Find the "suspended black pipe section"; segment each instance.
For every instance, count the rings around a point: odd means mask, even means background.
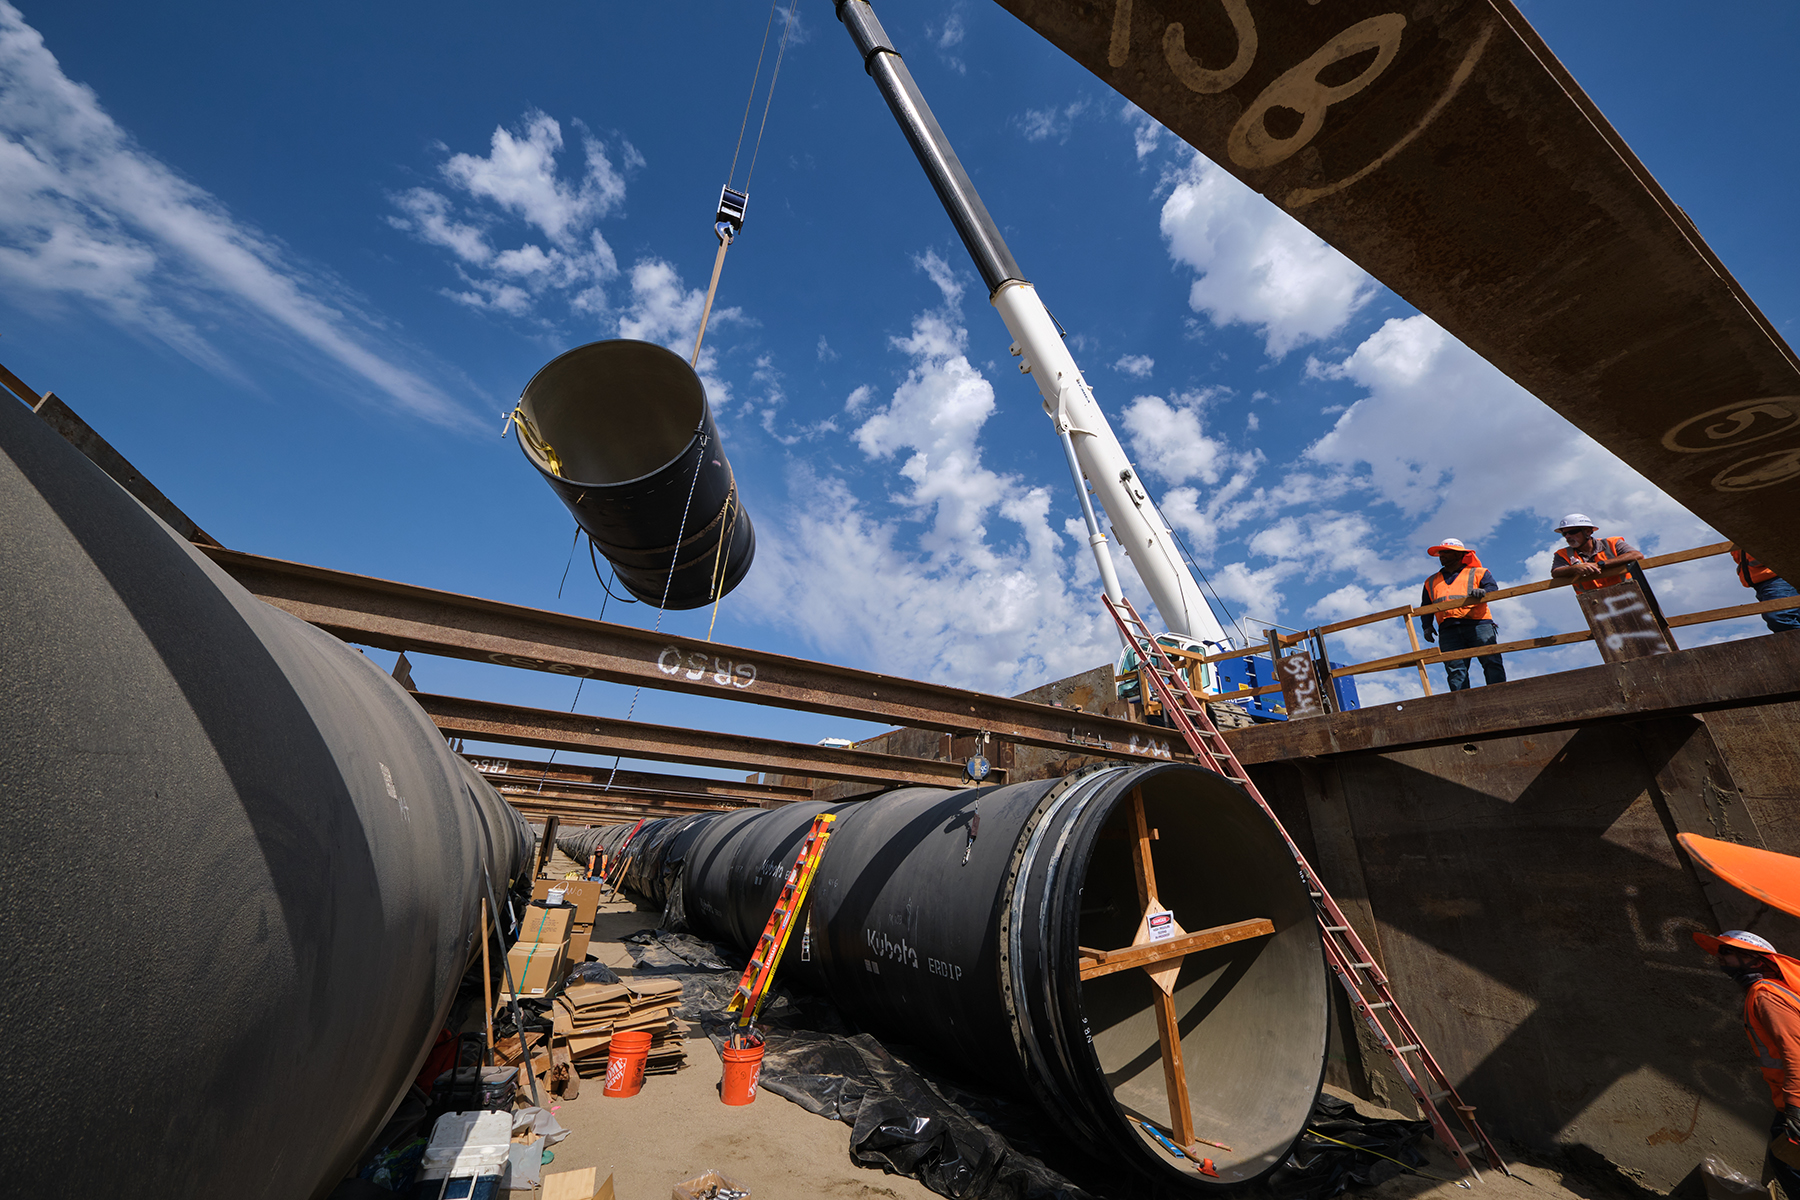
[[[1072,1140],[1167,1183],[1205,1191],[1255,1181],[1279,1164],[1301,1132],[1322,1082],[1328,1032],[1328,979],[1310,897],[1276,828],[1242,790],[1216,774],[1182,764],[1094,768],[1062,779],[963,791],[907,789],[839,807],[810,803],[652,821],[631,840],[626,886],[704,933],[748,951],[760,933],[802,837],[819,811],[839,814],[807,904],[812,961],[791,952],[783,959],[783,978],[810,980],[870,1031],[931,1051],[954,1074],[1036,1100]],[[1195,1132],[1232,1150],[1209,1150],[1219,1175],[1212,1179],[1162,1150],[1130,1117],[1170,1125],[1151,980],[1138,968],[1082,980],[1080,947],[1115,949],[1130,946],[1143,914],[1133,867],[1129,797],[1142,789],[1161,900],[1189,932],[1264,917],[1274,934],[1219,946],[1183,958],[1174,995]],[[616,859],[630,826],[565,830],[558,845],[581,862],[600,844]]]
[[[755,554],[755,533],[739,494],[698,375],[679,355],[652,343],[621,339],[591,343],[568,351],[539,370],[523,391],[515,415],[521,449],[613,566],[621,583],[639,601],[676,610],[707,606],[742,582]]]
[[[409,695],[368,657],[248,594],[21,405],[0,402],[0,508],[7,522],[0,571],[0,789],[7,803],[0,849],[0,959],[10,966],[0,1001],[0,1060],[31,1073],[31,1102],[11,1106],[4,1145],[41,1151],[10,1156],[8,1175],[17,1194],[166,1196],[311,1200],[342,1179],[403,1098],[444,1021],[479,941],[484,875],[499,895],[523,869],[532,844],[525,822],[456,754]]]

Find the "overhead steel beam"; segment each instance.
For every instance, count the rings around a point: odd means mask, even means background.
[[[1242,762],[1257,763],[1308,757],[1388,751],[1585,726],[1780,703],[1800,699],[1800,634],[1786,633],[1734,641],[1630,661],[1585,668],[1342,713],[1233,730],[1224,735]]]
[[[567,712],[534,709],[417,692],[414,697],[445,735],[498,743],[624,756],[629,758],[696,765],[755,769],[802,776],[884,783],[953,786],[965,780],[963,764],[646,724]]]
[[[540,821],[555,815],[565,824],[603,824],[620,817],[655,819],[686,816],[699,812],[737,811],[730,809],[663,807],[622,802],[574,803],[544,803],[528,802],[526,797],[505,795],[504,799],[521,815],[533,821]]]
[[[1800,578],[1800,359],[1509,0],[1442,0],[1428,5],[1372,0],[1303,4],[1282,0],[997,0],[1001,5],[1162,124],[1322,237],[1547,404],[1787,578]]]
[[[1015,742],[1122,757],[1170,758],[1169,736],[1124,720],[651,631],[203,546],[202,550],[256,596],[347,641],[398,651],[413,651],[857,719],[954,732],[987,732]]]
[[[499,789],[514,785],[535,786],[542,780],[583,788],[674,795],[692,795],[697,799],[716,801],[780,802],[812,798],[809,789],[770,784],[615,769],[611,767],[468,755],[471,765]]]

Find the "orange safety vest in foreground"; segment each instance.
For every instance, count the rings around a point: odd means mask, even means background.
[[[1450,581],[1445,580],[1441,571],[1433,573],[1427,580],[1427,590],[1434,604],[1456,596],[1468,594],[1476,588],[1476,581],[1484,570],[1478,561],[1467,565]],[[1491,619],[1488,605],[1483,602],[1464,607],[1445,610],[1436,614],[1439,621],[1447,619],[1465,619],[1482,620]]]
[[[1788,1107],[1788,1051],[1800,1058],[1800,995],[1787,983],[1766,978],[1751,985],[1745,996],[1745,1028],[1763,1076],[1770,1089],[1772,1102],[1778,1110]],[[1800,967],[1794,960],[1783,957],[1779,966],[1790,981],[1794,978],[1793,967]],[[1795,1100],[1800,1103],[1799,1088]]]
[[[1735,547],[1729,552],[1736,563],[1739,577],[1745,587],[1750,587],[1776,577],[1776,572],[1768,568],[1741,549]]]
[[[1592,561],[1604,565],[1612,557],[1616,557],[1623,552],[1618,547],[1624,543],[1623,537],[1608,537],[1595,540],[1597,547],[1596,555]],[[1577,579],[1573,585],[1575,590],[1592,590],[1622,582],[1626,575],[1622,574],[1596,577],[1591,579]],[[1571,547],[1563,547],[1555,551],[1556,565],[1571,565],[1580,561],[1589,561],[1578,556]]]

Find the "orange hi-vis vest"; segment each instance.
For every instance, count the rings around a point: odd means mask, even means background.
[[[1734,547],[1731,551],[1731,556],[1736,563],[1739,577],[1745,587],[1753,587],[1757,584],[1776,577],[1776,572],[1763,565],[1755,558],[1739,548]]]
[[[1756,1012],[1755,1001],[1761,991],[1771,990],[1786,997],[1796,1010],[1800,1010],[1800,994],[1785,982],[1764,978],[1751,985],[1746,993],[1744,1022],[1747,1036],[1756,1055],[1761,1073],[1769,1087],[1773,1105],[1778,1109],[1786,1109],[1788,1066],[1780,1052],[1781,1041]],[[1792,959],[1780,964],[1783,975],[1791,980],[1792,976],[1787,968]],[[1793,1018],[1800,1024],[1800,1011]]]
[[[1467,595],[1476,588],[1476,581],[1484,570],[1479,561],[1465,565],[1453,580],[1446,581],[1441,571],[1433,573],[1427,581],[1427,589],[1433,604],[1461,595]],[[1491,620],[1488,605],[1483,602],[1463,607],[1445,610],[1436,614],[1439,620],[1454,619]]]
[[[1609,559],[1622,553],[1619,547],[1625,540],[1621,537],[1594,538],[1597,546],[1594,562],[1604,565]],[[1626,576],[1622,573],[1588,579],[1577,579],[1573,585],[1575,590],[1593,590],[1621,582]],[[1590,561],[1580,557],[1570,547],[1556,549],[1555,556],[1558,565],[1571,565],[1579,561]]]

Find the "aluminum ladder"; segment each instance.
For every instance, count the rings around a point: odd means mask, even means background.
[[[1166,716],[1202,764],[1240,786],[1263,810],[1284,840],[1309,888],[1317,913],[1326,958],[1357,1014],[1363,1018],[1434,1129],[1438,1140],[1466,1172],[1481,1178],[1470,1156],[1479,1150],[1491,1168],[1510,1175],[1505,1163],[1474,1116],[1474,1108],[1464,1103],[1396,1000],[1389,981],[1212,721],[1210,715],[1127,598],[1115,604],[1105,596],[1102,600],[1122,635],[1138,654],[1141,677],[1148,676]],[[1465,1142],[1454,1132],[1439,1106],[1445,1102],[1472,1140]],[[1430,1091],[1420,1082],[1421,1074],[1429,1081]]]

